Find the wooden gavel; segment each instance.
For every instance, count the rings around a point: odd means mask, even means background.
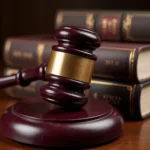
[[[95,60],[96,60],[96,56],[92,53],[95,49],[99,47],[101,42],[99,36],[95,33],[91,31],[84,29],[73,27],[61,27],[56,33],[56,38],[58,42],[58,45],[54,45],[49,59],[48,64],[43,64],[38,67],[34,69],[28,69],[19,71],[18,73],[7,77],[0,78],[0,87],[3,88],[10,86],[16,85],[25,86],[29,85],[32,81],[39,80],[45,80],[49,82],[48,84],[40,88],[40,93],[43,99],[55,104],[65,107],[81,107],[87,103],[88,97],[84,94],[85,89],[89,88]]]
[[[53,45],[48,64],[43,64],[34,69],[25,69],[20,71],[16,74],[9,76],[0,78],[0,87],[3,88],[14,85],[28,86],[31,82],[37,80],[45,80],[49,83],[40,88],[41,97],[25,99],[10,107],[4,112],[1,119],[2,133],[4,136],[19,142],[38,146],[66,148],[64,147],[83,147],[92,146],[96,144],[101,144],[116,138],[120,136],[123,130],[123,120],[119,112],[113,107],[104,101],[87,96],[85,91],[90,88],[90,83],[94,66],[94,62],[96,61],[96,57],[92,52],[100,46],[101,41],[98,35],[92,31],[81,28],[66,26],[67,27],[62,27],[57,31],[55,36],[58,42],[58,45]],[[57,105],[52,105],[51,103],[55,104]]]

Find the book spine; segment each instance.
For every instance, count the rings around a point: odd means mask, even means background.
[[[96,17],[95,22],[95,30],[100,36],[102,40],[109,41],[121,41],[122,39],[121,31],[122,27],[122,19],[123,13],[121,12],[113,12],[109,11],[111,12],[99,12]]]
[[[123,16],[122,27],[122,34],[123,38],[125,41],[140,42],[150,42],[150,33],[149,29],[150,23],[150,12],[125,12]]]
[[[140,90],[139,86],[135,85],[131,85],[118,83],[102,81],[92,79],[91,83],[91,87],[88,93],[90,95],[88,96],[93,96],[94,98],[98,98],[107,102],[117,108],[125,117],[133,119],[143,119],[141,118],[140,109],[140,94],[141,90]],[[9,96],[21,99],[26,98],[32,97],[36,97],[40,96],[40,87],[44,85],[46,83],[43,81],[34,81],[36,82],[32,82],[29,86],[25,87],[15,86],[5,89],[6,94]],[[8,75],[13,74],[13,71],[10,71],[8,68],[3,75]]]
[[[140,106],[140,98],[141,90],[140,85],[136,84],[124,84],[115,82],[111,82],[96,80],[92,80],[91,83],[90,95],[94,97],[94,98],[98,98],[107,102],[115,107],[122,113],[124,117],[130,119],[139,120],[143,119],[141,115]]]
[[[126,47],[129,45],[125,46],[120,46],[120,44],[116,44],[115,46],[102,43],[101,47],[95,51],[94,50],[94,54],[97,56],[97,60],[95,63],[94,68],[93,77],[98,77],[106,79],[123,80],[125,81],[140,82],[137,77],[136,70],[138,69],[136,68],[137,64],[138,50],[134,48]],[[51,51],[51,47],[54,43],[53,42],[49,42],[49,44],[43,43],[45,42],[39,44],[35,43],[31,44],[33,42],[25,42],[20,43],[20,41],[7,40],[6,43],[4,51],[5,61],[6,65],[7,65],[18,68],[31,68],[36,67],[43,63],[48,61],[50,52]]]
[[[94,30],[95,20],[95,15],[96,15],[94,11],[58,11],[55,18],[55,27],[57,30],[60,26],[64,26],[68,25],[66,26],[70,25],[83,27],[91,30]]]
[[[4,50],[3,52],[5,65],[6,64],[10,66],[13,66],[21,68],[31,68],[43,63],[43,62],[47,62],[49,55],[49,54],[51,50],[51,46],[55,43],[54,41],[46,43],[46,42],[31,41],[27,40],[7,39],[4,45]]]
[[[56,14],[55,23],[55,27],[56,29],[60,27],[61,26],[68,25],[79,26],[96,31],[100,36],[101,39],[104,40],[111,40],[120,41],[121,39],[121,25],[123,13],[121,12],[117,12],[111,11],[113,12],[105,11],[93,11],[95,10],[88,12],[90,11],[69,11],[61,10],[63,11],[58,11]],[[76,21],[77,20],[79,21]]]
[[[150,40],[150,33],[149,29],[150,23],[150,12],[142,11],[114,11],[116,10],[110,11],[104,10],[98,11],[94,11],[94,10],[90,12],[86,11],[69,11],[61,10],[56,14],[55,25],[56,29],[62,25],[70,25],[81,26],[96,31],[100,36],[103,41],[122,41],[143,42],[149,42]]]
[[[93,53],[97,56],[97,60],[95,63],[94,68],[93,77],[98,77],[98,78],[115,80],[120,81],[134,82],[140,82],[138,78],[137,77],[137,65],[138,51],[139,51],[137,47],[137,49],[132,47],[133,48],[127,47],[121,47],[119,44],[115,46],[109,46],[101,44],[103,45],[96,51]]]

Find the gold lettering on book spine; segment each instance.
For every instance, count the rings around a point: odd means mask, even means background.
[[[12,42],[9,40],[8,40],[5,45],[4,52],[4,59],[7,64],[12,65],[12,63],[10,59],[10,51]]]
[[[130,93],[129,92],[130,97],[129,102],[129,111],[131,115],[132,113],[132,105],[133,93],[133,87],[132,86],[128,86],[127,89]]]
[[[115,34],[117,33],[117,29],[118,19],[114,18],[112,20],[112,33]]]
[[[109,59],[105,60],[105,65],[108,66],[118,66],[119,68],[120,64],[120,61],[118,60],[109,60],[111,59],[107,60]]]
[[[102,31],[104,34],[109,33],[113,34],[114,36],[117,32],[117,29],[118,19],[114,18],[110,19],[104,18],[102,20]]]
[[[33,59],[32,54],[32,52],[23,52],[19,50],[15,50],[12,52],[12,56],[17,58],[24,59],[32,60]]]
[[[5,76],[9,76],[13,74],[15,74],[19,71],[16,69],[8,69],[5,74],[7,75]]]
[[[62,26],[63,17],[63,13],[61,12],[60,11],[57,15],[56,20],[56,24],[57,28],[61,26]]]
[[[126,39],[127,40],[132,40],[131,31],[131,27],[133,16],[134,15],[129,14],[127,15],[126,16],[123,22],[123,29],[125,33]]]
[[[94,24],[95,20],[94,19],[94,14],[92,13],[88,13],[86,19],[86,27],[89,29],[93,30],[94,28]]]
[[[37,65],[39,65],[43,63],[43,52],[44,54],[45,45],[40,43],[39,45],[38,43],[37,50]]]
[[[121,97],[119,96],[114,95],[104,94],[103,96],[102,94],[102,99],[108,102],[109,103],[113,104],[117,106],[120,105],[121,99]]]
[[[107,26],[108,22],[107,24],[108,20],[109,19],[103,18],[102,21],[102,31],[105,35],[107,32]]]
[[[129,111],[131,116],[135,115],[134,114],[134,95],[136,86],[128,85],[124,84],[114,83],[102,81],[91,80],[91,83],[94,84],[99,84],[111,86],[115,86],[127,88],[127,89],[129,92]],[[98,93],[96,91],[93,95],[94,98],[97,98],[98,97]],[[118,101],[118,100],[121,101],[121,98],[118,97],[117,100]],[[119,104],[118,102],[116,103]]]
[[[134,67],[135,63],[134,65],[135,60],[134,62],[135,57],[135,53],[136,49],[134,49],[130,52],[129,61],[129,73],[131,78],[133,75],[134,69]]]
[[[149,38],[147,38],[141,37],[143,38],[138,37],[132,37],[131,32],[132,21],[134,17],[148,17],[149,19],[150,15],[149,13],[135,13],[133,14],[127,14],[123,22],[123,26],[122,24],[123,28],[123,30],[125,33],[126,38],[125,36],[126,39],[124,40],[128,40],[132,41],[130,40],[134,41],[138,38],[138,40],[145,41],[147,41],[148,40],[149,42]]]
[[[134,64],[135,56],[136,49],[130,48],[113,47],[106,47],[105,46],[101,47],[101,48],[109,50],[110,49],[116,50],[129,51],[129,55],[128,66],[127,65],[129,73],[128,79],[129,77],[130,79],[133,75],[134,68],[135,62]],[[105,60],[105,64],[106,66],[109,65],[113,65],[111,66],[115,65],[119,67],[121,67],[120,62],[117,60],[113,61],[115,60],[111,61],[113,60]],[[93,72],[93,75],[97,77],[100,77],[113,78],[115,79],[117,77],[115,76],[103,74],[97,74]]]

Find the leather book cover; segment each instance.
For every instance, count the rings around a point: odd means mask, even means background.
[[[95,22],[95,12],[93,11],[83,11],[77,10],[79,11],[65,10],[67,11],[63,10],[61,12],[61,10],[57,12],[55,18],[55,28],[57,29],[61,26],[67,26],[65,25],[73,26],[77,26],[86,28],[92,30],[94,30]]]
[[[138,72],[137,65],[138,57],[140,53],[144,51],[148,51],[150,47],[150,44],[140,44],[130,43],[108,42],[102,42],[101,46],[95,51],[94,52],[97,57],[97,61],[95,63],[93,75],[93,77],[98,77],[103,79],[123,81],[132,82],[142,82],[146,81],[150,79],[150,75],[146,76],[141,79],[138,78],[137,73]],[[38,66],[44,62],[47,62],[48,60],[52,45],[56,44],[56,41],[52,40],[43,40],[11,39],[9,38],[6,42],[4,50],[4,58],[5,64],[13,67],[24,68],[32,68]]]
[[[109,42],[102,42],[102,43],[99,49],[94,52],[98,59],[97,60],[95,63],[93,75],[93,77],[98,77],[104,79],[120,81],[123,81],[137,83],[144,82],[148,80],[150,80],[150,74],[147,73],[146,76],[140,77],[139,79],[138,73],[140,72],[138,68],[139,64],[139,55],[143,52],[147,52],[148,55],[147,56],[149,55],[150,44],[141,44],[129,43]],[[146,64],[142,67],[146,70],[149,64],[146,56],[145,54],[146,62],[142,62],[140,59],[140,64]]]
[[[150,40],[150,32],[149,28],[150,24],[150,12],[141,11],[137,12],[133,12],[135,11],[131,12],[125,12],[123,16],[122,27],[122,34],[124,41],[141,42],[149,42]]]
[[[49,57],[49,54],[51,50],[51,46],[55,44],[57,42],[53,40],[51,36],[45,35],[40,35],[38,36],[32,36],[20,37],[16,37],[8,38],[5,42],[3,50],[3,57],[5,64],[10,66],[24,68],[31,68],[37,66],[42,63],[47,61]]]
[[[56,13],[55,22],[55,27],[56,29],[61,26],[66,25],[71,25],[84,27],[93,30],[98,33],[103,41],[118,41],[143,42],[149,42],[150,40],[150,33],[149,29],[150,23],[150,11],[137,11],[131,10],[133,11],[117,10],[61,10]]]
[[[95,30],[100,36],[102,40],[109,41],[121,41],[122,37],[121,33],[122,25],[122,18],[123,12],[111,11],[101,11],[97,13],[95,21]]]
[[[150,81],[138,84],[129,84],[121,82],[108,81],[104,80],[98,80],[94,79],[91,81],[91,85],[90,94],[96,98],[99,98],[106,101],[114,106],[122,113],[125,118],[136,120],[141,120],[146,118],[150,116],[150,111],[148,103],[147,104],[148,100],[147,90],[150,90]],[[147,88],[145,91],[142,89]],[[142,96],[143,94],[144,96],[144,97]]]

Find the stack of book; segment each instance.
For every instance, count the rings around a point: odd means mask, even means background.
[[[115,106],[126,118],[139,120],[150,116],[150,67],[150,43],[150,32],[149,28],[150,24],[150,12],[146,12],[102,11],[70,11],[62,10],[57,12],[55,22],[55,28],[65,25],[79,26],[93,30],[99,34],[103,42],[99,48],[94,52],[98,59],[97,60],[94,67],[93,77],[91,82],[90,95],[105,101]],[[4,72],[4,75],[9,75],[15,73],[22,68],[33,68],[48,60],[52,45],[56,44],[56,41],[48,35],[42,35],[38,36],[18,37],[8,38],[5,43],[4,50],[4,60],[7,67]],[[43,81],[35,81],[27,87],[14,86],[4,90],[10,96],[18,98],[32,97],[40,95],[40,87],[46,83]]]

